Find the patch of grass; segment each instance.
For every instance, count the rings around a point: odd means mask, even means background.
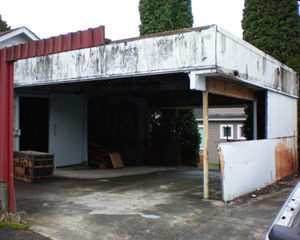
[[[23,230],[27,229],[27,226],[26,225],[13,222],[9,221],[5,222],[6,221],[0,221],[0,228],[7,227],[8,227],[15,230]]]
[[[2,221],[0,221],[0,228],[3,228],[7,226],[6,222]]]
[[[219,167],[219,164],[217,163],[209,163],[209,169],[213,169],[217,170],[221,169]]]
[[[216,192],[217,191],[209,191],[209,195],[210,197],[214,195]],[[204,197],[204,193],[202,193],[199,195],[202,199]]]

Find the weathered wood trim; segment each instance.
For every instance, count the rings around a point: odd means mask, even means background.
[[[235,83],[228,80],[216,78],[215,78],[210,77],[206,78],[206,90],[210,93],[212,93],[226,96],[231,97],[249,100],[255,101],[257,100],[257,96],[256,92],[252,89]]]
[[[209,144],[208,146],[209,130],[208,111],[208,92],[206,91],[204,92],[203,93],[203,114],[204,138],[204,173],[203,177],[204,185],[203,184],[204,190],[203,188],[204,194],[204,199],[208,199],[209,197],[209,161],[208,150]]]

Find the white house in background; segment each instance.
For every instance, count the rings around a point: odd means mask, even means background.
[[[232,106],[228,107],[217,107],[209,108],[209,141],[208,145],[209,157],[209,163],[219,163],[219,154],[217,148],[218,144],[223,142],[238,141],[243,141],[247,139],[243,135],[243,122],[246,118],[244,111],[244,106]],[[195,113],[199,131],[201,135],[202,140],[200,146],[200,154],[203,154],[204,143],[203,142],[204,131],[203,130],[203,112],[202,108],[195,109]]]
[[[18,27],[20,28],[13,29],[0,33],[0,49],[7,47],[13,46],[14,45],[23,44],[28,42],[40,40],[40,38],[38,37],[31,31],[27,28],[25,27]]]

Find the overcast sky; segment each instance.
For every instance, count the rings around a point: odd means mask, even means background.
[[[110,39],[115,40],[139,36],[138,26],[140,23],[138,7],[140,0],[86,0],[82,1],[58,0],[45,1],[37,0],[8,0],[1,2],[1,11],[2,19],[13,28],[25,26],[35,33],[39,38],[47,38],[80,30],[97,27],[101,25],[105,25],[105,36]],[[244,5],[244,0],[192,0],[192,6],[194,21],[194,27],[216,24],[222,27],[228,31],[241,38],[242,36],[241,22]]]

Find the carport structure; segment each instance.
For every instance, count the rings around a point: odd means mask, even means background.
[[[15,129],[15,149],[18,150],[18,124],[13,127],[13,109],[17,117],[19,98],[30,96],[49,98],[48,151],[55,154],[56,166],[69,165],[87,160],[87,114],[88,106],[86,97],[95,99],[91,105],[95,111],[95,107],[106,108],[105,115],[109,115],[115,109],[122,112],[118,115],[112,114],[112,119],[118,116],[132,119],[120,125],[122,129],[111,135],[129,135],[133,138],[125,138],[117,145],[115,139],[106,139],[111,148],[119,151],[129,158],[134,158],[136,163],[145,163],[147,151],[149,109],[154,108],[194,107],[204,106],[204,146],[205,150],[204,171],[204,197],[208,199],[208,156],[207,152],[208,134],[208,105],[229,105],[233,103],[253,103],[253,138],[257,139],[257,132],[264,140],[219,144],[222,178],[223,200],[226,201],[271,183],[297,170],[297,115],[298,77],[296,72],[244,41],[215,25],[200,28],[186,29],[111,42],[104,39],[104,27],[97,28],[12,47],[1,51],[0,94],[1,98],[0,109],[1,114],[0,125],[0,179],[2,183],[0,198],[3,206],[7,206],[6,196],[9,191],[10,211],[13,211],[13,128]],[[106,125],[94,131],[105,131],[107,136],[110,120],[107,116]],[[13,98],[13,85],[15,89],[15,102]],[[73,159],[73,162],[63,162],[67,159]]]

